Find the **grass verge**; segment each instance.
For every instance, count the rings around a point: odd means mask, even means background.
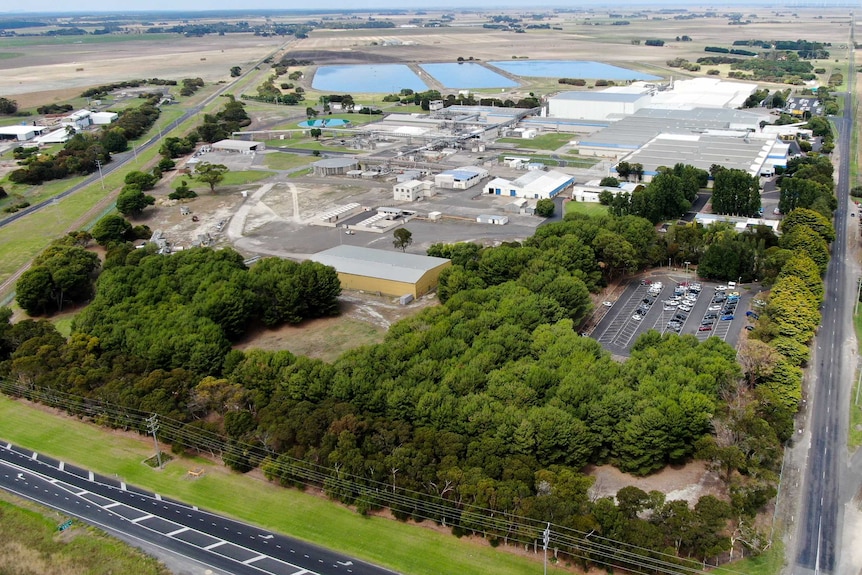
[[[854,375],[854,384],[852,389],[850,405],[850,417],[848,435],[848,445],[850,449],[855,449],[862,446],[862,404],[862,383],[859,376],[859,367]],[[854,325],[856,333],[857,341],[862,337],[862,313],[857,313],[854,318]]]
[[[97,529],[74,522],[72,527],[59,533],[56,526],[70,518],[57,512],[5,493],[0,494],[0,533],[4,534],[0,548],[0,573],[61,573],[65,575],[108,575],[118,573],[131,573],[143,575],[169,575],[169,571],[154,559]]]
[[[160,471],[149,468],[141,462],[152,455],[152,446],[145,438],[107,430],[0,396],[0,438],[107,475],[115,475],[125,481],[209,510],[220,512],[269,529],[284,533],[353,555],[410,575],[439,575],[449,573],[464,575],[528,575],[541,570],[541,553],[527,557],[492,549],[483,542],[455,538],[448,533],[377,517],[365,517],[316,495],[277,487],[253,474],[240,475],[200,457],[178,457]],[[192,480],[186,471],[193,468],[204,468],[204,476]],[[563,575],[564,571],[549,566],[549,573]]]
[[[275,152],[271,152],[264,155],[264,162],[267,168],[274,170],[288,170],[308,165],[312,162],[318,159],[312,156],[299,155],[287,153]]]
[[[259,170],[249,170],[245,171],[226,172],[224,179],[218,186],[245,185],[262,180],[274,175],[274,172],[271,172]]]
[[[776,538],[772,546],[765,552],[758,556],[734,562],[722,567],[711,571],[718,575],[736,575],[743,573],[746,575],[778,575],[784,565],[784,546],[780,539]]]

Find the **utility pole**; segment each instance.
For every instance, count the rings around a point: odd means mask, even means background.
[[[147,422],[148,432],[153,435],[156,454],[159,469],[162,469],[162,464],[160,450],[157,438],[157,432],[159,428],[158,415],[154,414],[149,418],[147,418]]]
[[[544,561],[544,575],[547,575],[547,552],[550,539],[550,523],[547,523],[547,526],[543,533],[543,539]]]
[[[95,162],[97,166],[99,173],[101,186],[104,191],[105,188],[102,169],[102,160],[100,159],[96,159]]]

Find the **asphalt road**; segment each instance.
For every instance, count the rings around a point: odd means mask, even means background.
[[[392,575],[391,571],[297,540],[192,507],[61,462],[9,444],[0,446],[0,488],[50,507],[92,525],[180,556],[222,573],[241,575]]]
[[[822,315],[822,325],[816,340],[815,384],[811,387],[810,445],[802,493],[803,509],[798,528],[798,539],[800,543],[793,573],[800,575],[811,573],[837,573],[842,505],[839,495],[841,473],[838,465],[846,466],[846,425],[841,429],[847,403],[847,382],[852,376],[842,359],[843,347],[849,334],[848,318],[852,317],[855,289],[847,273],[847,228],[851,130],[853,126],[852,115],[852,99],[849,94],[845,96],[844,117],[834,119],[839,132],[838,149],[840,156],[837,187],[838,205],[835,215],[836,240],[833,244],[832,255],[825,279],[826,290]]]

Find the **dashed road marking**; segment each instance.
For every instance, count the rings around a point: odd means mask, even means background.
[[[189,530],[189,528],[187,527],[183,527],[181,528],[176,530],[172,532],[166,534],[167,536],[171,537]]]
[[[227,542],[222,540],[207,546],[203,547],[204,550],[211,550],[215,548],[225,544]]]
[[[259,555],[256,557],[254,557],[250,559],[243,561],[243,564],[249,565],[250,564],[260,560],[268,557],[265,555]]]
[[[135,523],[154,517],[154,515],[148,514],[145,515],[140,517],[132,520],[130,520],[130,522]]]

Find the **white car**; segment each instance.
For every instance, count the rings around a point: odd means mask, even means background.
[[[716,291],[726,291],[728,288],[728,286],[724,285],[720,285],[715,288]]]
[[[690,312],[692,308],[692,307],[688,305],[683,304],[679,306],[679,309],[686,312]]]
[[[632,319],[636,321],[640,321],[642,318],[643,317],[639,314],[634,314],[632,317]]]
[[[604,301],[603,300],[602,305],[606,307],[611,307],[613,306],[613,302],[609,301]]]
[[[664,311],[671,311],[676,309],[678,305],[674,304],[667,304],[669,305],[665,305],[663,308]]]
[[[719,305],[708,306],[708,311],[717,311],[722,309],[722,307],[723,306]]]

